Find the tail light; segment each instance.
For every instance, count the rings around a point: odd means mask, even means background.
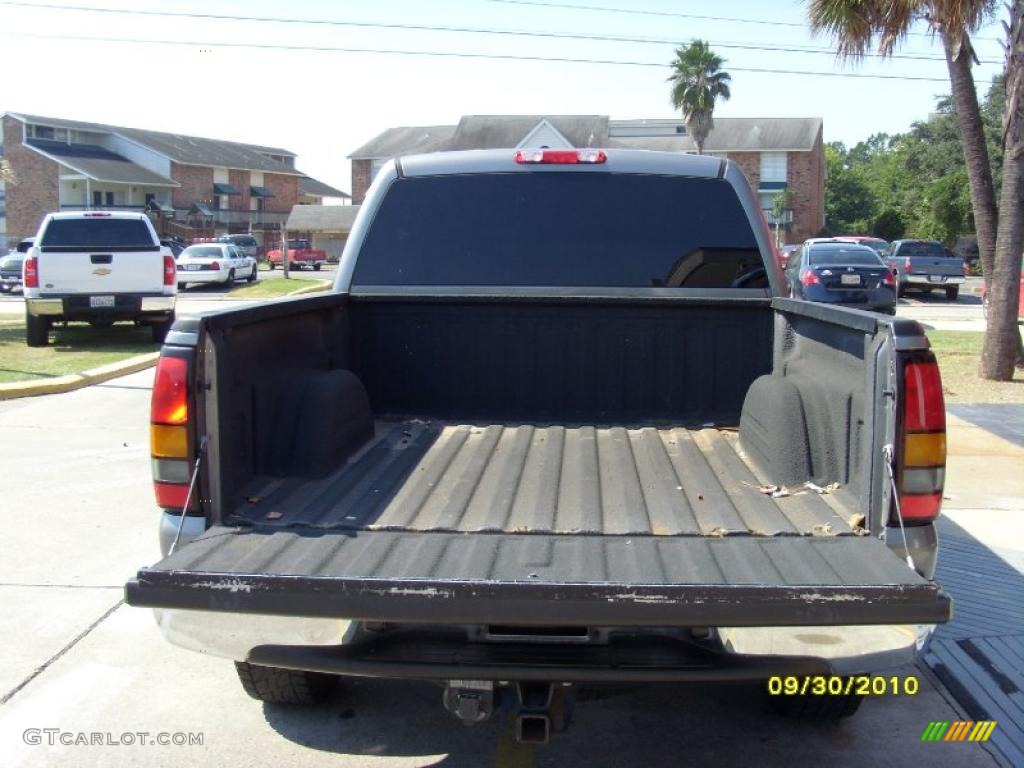
[[[933,356],[929,352],[927,357],[906,363],[904,367],[902,428],[901,432],[903,444],[902,464],[899,470],[899,496],[900,508],[905,526],[931,523],[939,514],[941,506],[946,458],[946,434],[945,411],[940,372]],[[898,524],[898,520],[894,518],[890,524]]]
[[[896,287],[897,283],[896,277],[894,273],[890,270],[886,269],[883,279],[884,284],[892,287]]]
[[[518,150],[515,155],[515,162],[521,164],[601,164],[606,162],[607,156],[603,150],[587,149],[557,150],[545,149]]]
[[[806,286],[809,285],[820,284],[820,280],[817,274],[810,270],[806,270],[801,273],[801,283]]]
[[[35,256],[30,256],[24,260],[24,288],[39,288],[38,261]]]
[[[219,271],[221,267],[218,261],[213,261],[210,266],[210,269],[215,271]]]
[[[163,273],[163,284],[166,286],[174,285],[176,280],[176,265],[173,256],[169,255],[165,255],[163,261],[164,272]]]
[[[151,401],[151,418],[150,439],[155,496],[158,506],[179,512],[188,504],[190,509],[196,509],[195,499],[189,500],[190,470],[192,454],[188,430],[189,413],[188,392],[188,359],[163,355],[157,362]]]
[[[908,257],[904,259],[903,268],[905,272],[910,272],[912,264],[911,263],[911,259]]]

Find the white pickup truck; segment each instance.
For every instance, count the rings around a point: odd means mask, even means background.
[[[50,326],[58,321],[86,321],[97,327],[105,327],[121,319],[151,326],[154,342],[162,342],[173,321],[177,287],[175,262],[170,250],[161,245],[152,224],[144,214],[100,211],[82,212],[48,214],[43,221],[33,246],[27,253],[23,268],[24,292],[26,308],[26,343],[32,347],[47,346]]]

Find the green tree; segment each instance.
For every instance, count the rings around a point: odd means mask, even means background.
[[[887,208],[879,213],[874,219],[871,229],[872,234],[876,236],[890,241],[902,238],[906,230],[904,221],[901,214],[898,210],[891,208]]]
[[[696,144],[698,153],[702,155],[705,142],[714,126],[713,113],[717,99],[728,100],[731,95],[730,90],[731,76],[721,68],[725,61],[713,52],[706,41],[695,38],[690,45],[677,48],[675,60],[671,63],[672,73],[667,80],[671,85],[671,102],[675,109],[681,110],[683,120],[690,135]]]
[[[859,169],[848,162],[848,153],[843,143],[833,142],[826,145],[826,183],[825,206],[826,226],[830,231],[842,234],[859,234],[867,229],[866,223],[873,215],[871,192],[865,182]]]
[[[1024,0],[1008,3],[1010,22],[1006,26],[1006,102],[1001,143],[1004,157],[999,209],[1002,215],[997,217],[996,196],[986,137],[971,68],[977,60],[970,37],[993,12],[997,4],[992,0],[807,0],[812,31],[830,34],[835,40],[840,58],[861,58],[877,39],[879,52],[887,55],[905,38],[912,24],[923,19],[942,41],[969,183],[972,209],[983,270],[989,280],[990,312],[983,348],[980,374],[983,378],[1010,380],[1015,362],[1024,361],[1024,348],[1016,323],[1021,246],[1024,242],[1024,193],[1021,189],[1024,175]]]

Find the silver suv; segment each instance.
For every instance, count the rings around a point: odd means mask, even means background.
[[[229,234],[216,238],[217,242],[232,244],[244,255],[258,260],[259,248],[259,243],[252,235],[244,234]]]

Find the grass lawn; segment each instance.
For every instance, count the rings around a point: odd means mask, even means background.
[[[979,332],[947,331],[928,331],[927,335],[940,366],[946,403],[1024,403],[1024,372],[1018,369],[1011,382],[998,382],[982,380],[978,376],[983,334]]]
[[[67,329],[58,326],[51,333],[49,347],[31,348],[26,345],[24,319],[0,319],[0,383],[7,383],[40,380],[84,371],[138,355],[157,351],[159,346],[151,342],[151,333],[148,327],[136,328],[129,324],[117,324],[107,329],[97,329],[85,324],[77,323],[69,325]]]
[[[231,298],[269,298],[283,296],[300,289],[322,284],[321,290],[325,290],[330,287],[330,282],[311,279],[297,278],[283,279],[278,279],[249,283],[234,289],[227,295]]]

